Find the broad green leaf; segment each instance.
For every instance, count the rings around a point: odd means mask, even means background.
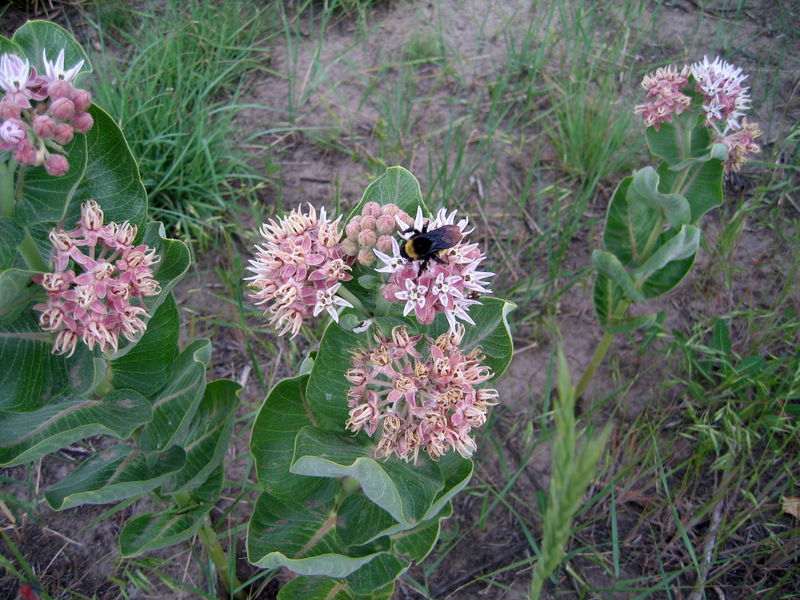
[[[261,568],[274,568],[283,566],[300,575],[320,575],[330,577],[345,577],[388,549],[387,543],[346,548],[339,536],[336,524],[336,494],[339,488],[338,480],[328,479],[322,487],[303,501],[286,502],[263,492],[256,501],[248,528],[247,543],[248,561]]]
[[[373,446],[364,444],[365,436],[355,438],[345,433],[327,431],[306,426],[297,436],[295,455],[291,471],[297,474],[319,477],[352,477],[358,481],[367,497],[390,514],[397,522],[407,527],[413,527],[424,518],[436,495],[444,486],[444,476],[438,465],[421,452],[416,465],[408,463],[394,457],[384,461],[377,461],[371,458]]]
[[[422,561],[434,548],[439,538],[442,522],[452,516],[452,504],[447,502],[436,517],[425,521],[413,529],[402,532],[392,536],[394,553],[407,557],[416,562]]]
[[[224,462],[217,466],[214,470],[198,488],[194,489],[191,493],[192,498],[199,503],[214,504],[219,500],[224,479]]]
[[[636,285],[630,274],[620,262],[616,256],[610,253],[596,250],[592,254],[592,262],[599,273],[614,280],[631,302],[643,302],[646,298],[636,289]]]
[[[69,170],[65,175],[58,177],[50,176],[43,166],[19,168],[16,173],[17,179],[24,171],[24,183],[21,195],[15,206],[14,219],[19,225],[28,227],[44,223],[39,234],[44,239],[52,226],[52,222],[59,221],[65,218],[69,204],[86,171],[87,159],[86,138],[84,134],[75,134],[73,140],[64,146],[64,153],[68,156]]]
[[[182,444],[206,388],[206,372],[211,356],[211,342],[206,339],[199,339],[188,346],[177,358],[173,364],[167,383],[152,400],[153,418],[143,431],[139,441],[140,446],[147,455],[157,454],[166,450],[176,443]]]
[[[683,260],[695,255],[699,247],[701,231],[697,228],[689,225],[684,225],[675,235],[660,246],[645,263],[633,273],[633,278],[638,280],[665,267],[670,262]]]
[[[680,171],[686,168],[701,162],[705,162],[711,159],[715,159],[724,161],[727,160],[728,152],[725,144],[721,142],[717,142],[712,145],[709,151],[697,157],[690,158],[678,164],[670,166],[670,171]]]
[[[122,131],[114,119],[100,107],[93,104],[89,111],[94,120],[94,125],[85,135],[88,154],[88,161],[84,177],[75,191],[74,197],[67,213],[66,224],[70,225],[80,219],[80,205],[89,200],[95,200],[103,209],[106,224],[112,221],[119,223],[127,221],[138,227],[140,232],[145,223],[147,212],[147,195],[139,173],[137,160],[132,154]]]
[[[350,367],[352,356],[351,351],[360,347],[366,347],[365,333],[359,334],[345,330],[336,323],[330,323],[323,335],[306,390],[308,406],[314,414],[320,413],[335,423],[339,423],[341,430],[344,430],[344,425],[349,416],[347,393],[351,385],[344,375]]]
[[[88,57],[82,47],[68,31],[49,21],[39,20],[37,21],[29,21],[16,31],[12,40],[17,45],[33,67],[41,74],[45,73],[43,57],[43,50],[47,51],[47,59],[51,62],[55,62],[60,50],[64,49],[64,65],[66,69],[73,68],[80,60],[84,61],[73,83],[79,84],[82,77],[93,71]]]
[[[342,542],[348,546],[355,546],[364,544],[384,535],[398,524],[392,516],[369,499],[364,494],[354,493],[345,498],[338,511],[338,518],[337,525]]]
[[[680,163],[683,159],[681,152],[683,133],[678,125],[674,122],[665,122],[660,124],[658,130],[653,127],[647,127],[645,134],[648,147],[651,153],[661,158],[669,165],[674,165]]]
[[[39,327],[35,312],[26,308],[14,321],[0,324],[0,364],[4,365],[0,372],[0,411],[28,412],[37,410],[60,398],[82,396],[91,391],[104,370],[104,361],[95,358],[84,344],[78,343],[72,358],[52,354],[53,340],[51,334],[43,332]]]
[[[261,407],[253,425],[250,441],[250,451],[255,461],[258,480],[264,490],[277,498],[287,501],[295,500],[299,501],[318,490],[325,483],[324,479],[293,474],[290,470],[297,434],[304,426],[313,425],[309,410],[305,403],[304,392],[309,375],[297,377],[284,379],[271,390]]]
[[[617,335],[648,328],[658,321],[658,314],[654,315],[651,315],[635,317],[628,317],[616,320],[616,325],[612,326],[608,326],[603,328],[605,332]]]
[[[167,293],[165,302],[160,305],[147,323],[147,330],[133,347],[120,358],[110,361],[110,378],[116,388],[128,388],[135,389],[146,396],[154,393],[165,384],[173,362],[178,353],[178,341],[180,321],[177,305],[172,294]]]
[[[703,215],[722,204],[723,196],[722,181],[723,183],[724,169],[723,160],[713,158],[690,168],[685,180],[678,193],[687,199],[691,208],[691,223],[696,224]],[[660,177],[662,189],[672,189],[680,174],[669,170],[666,164],[662,164],[657,171]]]
[[[126,523],[119,535],[120,550],[123,557],[129,558],[142,553],[178,544],[193,537],[202,525],[206,515],[213,509],[213,504],[205,504],[192,506],[182,509],[175,509],[154,513],[147,513],[138,515]]]
[[[145,303],[152,312],[161,302],[165,300],[166,296],[183,277],[191,264],[191,258],[188,247],[183,241],[166,238],[163,224],[159,222],[148,222],[142,243],[156,250],[161,260],[153,267],[154,277],[159,283],[161,288],[161,295],[145,298]]]
[[[46,297],[43,288],[39,285],[32,282],[32,278],[36,273],[31,271],[16,269],[0,270],[0,322],[9,322],[18,317],[24,308],[39,295],[42,301],[46,303]]]
[[[380,596],[393,587],[393,582],[403,574],[409,567],[411,563],[404,557],[399,557],[389,553],[378,555],[376,558],[347,577],[348,584],[354,593],[371,598],[373,593],[377,591]]]
[[[294,578],[281,588],[277,596],[277,600],[367,600],[364,595],[356,595],[343,580],[324,577],[316,577],[303,575]],[[379,592],[374,592],[368,596],[368,600],[390,600],[394,591],[394,584]]]
[[[689,223],[691,216],[691,211],[688,201],[683,197],[677,194],[663,194],[659,192],[659,176],[653,168],[649,166],[635,173],[632,184],[629,189],[627,195],[628,203],[632,205],[638,202],[642,203],[650,208],[663,211],[664,217],[676,231],[680,226]]]
[[[646,129],[646,140],[651,153],[663,159],[669,165],[677,165],[682,161],[702,154],[703,143],[709,138],[702,123],[698,127],[698,122],[702,117],[703,113],[701,109],[703,102],[703,95],[694,91],[695,83],[691,76],[688,88],[683,88],[682,92],[691,98],[691,106],[679,115],[673,114],[674,121],[661,123],[658,130],[651,126]],[[691,143],[687,144],[687,131],[691,137]],[[691,146],[687,156],[686,152],[686,146]]]
[[[430,214],[424,204],[419,182],[411,172],[399,166],[389,168],[366,188],[360,202],[353,210],[347,220],[348,223],[355,215],[361,215],[364,207],[369,202],[375,202],[382,206],[389,204],[394,204],[413,218],[415,217],[418,207],[422,207],[426,217]]]
[[[510,313],[516,309],[516,305],[499,298],[486,297],[480,299],[481,305],[474,305],[469,308],[469,313],[476,325],[465,324],[465,333],[460,346],[461,352],[466,355],[475,348],[480,347],[482,353],[485,357],[482,362],[491,368],[493,375],[492,380],[498,379],[505,371],[510,363],[513,352],[513,342],[507,318]],[[426,330],[433,339],[449,330],[449,325],[444,315],[437,315],[436,319]]]
[[[657,298],[673,289],[676,286],[685,278],[691,269],[696,259],[697,254],[696,251],[685,258],[673,260],[667,263],[660,269],[649,274],[641,280],[639,289],[644,296],[648,299],[652,299]],[[661,242],[662,246],[668,244],[670,240],[669,234],[675,234],[674,230],[669,230],[661,235]]]
[[[15,54],[21,58],[24,58],[25,54],[22,48],[21,48],[16,44],[12,41],[0,35],[0,55],[5,54]]]
[[[84,504],[101,504],[114,502],[143,494],[156,488],[171,474],[181,469],[185,462],[185,452],[179,446],[173,446],[167,451],[160,454],[156,463],[151,466],[141,452],[121,443],[90,458],[64,479],[43,493],[45,498],[53,510],[63,510]]]
[[[132,390],[115,390],[100,400],[90,399],[70,399],[50,404],[35,412],[21,413],[0,412],[0,439],[5,447],[0,448],[0,465],[9,466],[28,462],[87,437],[95,435],[107,435],[123,438],[129,437],[135,428],[149,421],[152,415],[150,405],[144,397]]]
[[[614,313],[617,307],[623,298],[623,291],[612,279],[599,272],[596,277],[593,292],[593,299],[595,311],[602,327],[612,327],[617,325],[618,319],[614,317]]]
[[[640,258],[646,246],[652,232],[659,222],[659,211],[640,202],[629,202],[630,191],[634,177],[626,177],[618,186],[613,195],[608,208],[603,237],[603,244],[606,251],[616,256],[620,263],[629,268],[633,269],[639,266]]]
[[[4,216],[0,216],[0,271],[13,267],[18,257],[18,247],[25,237],[24,229],[15,223],[12,218]],[[0,291],[0,304],[6,303],[3,297],[4,292]]]
[[[240,385],[233,381],[221,379],[209,383],[207,387],[183,442],[183,446],[186,452],[186,466],[162,485],[162,492],[173,494],[192,491],[205,481],[222,461],[227,450],[235,419],[235,412],[239,404]]]
[[[437,495],[435,500],[426,514],[424,515],[423,520],[427,520],[434,519],[448,504],[453,497],[467,486],[472,476],[474,469],[474,464],[472,460],[466,459],[456,452],[451,451],[440,458],[437,464],[445,477],[444,486]]]
[[[158,222],[149,222],[147,226],[141,243],[155,250],[160,259],[153,267],[153,277],[160,285],[160,294],[143,298],[143,303],[148,311],[151,316],[170,295],[173,288],[183,277],[191,264],[191,260],[188,248],[184,242],[165,238],[165,231],[163,225]],[[115,361],[125,356],[139,343],[134,344],[123,338],[120,341],[119,350],[112,357]]]

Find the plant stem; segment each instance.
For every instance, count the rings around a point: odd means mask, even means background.
[[[203,518],[203,525],[198,532],[198,536],[205,549],[213,563],[229,593],[236,589],[241,587],[241,583],[234,577],[232,582],[231,578],[227,556],[221,546],[211,525],[208,515]],[[173,499],[179,508],[184,508],[194,503],[189,493],[172,494]],[[241,589],[234,594],[235,600],[245,600],[246,596]]]
[[[664,216],[660,214],[653,229],[639,258],[639,262],[638,266],[642,265],[649,259],[654,247],[660,236],[664,221]]]
[[[198,530],[198,535],[229,593],[236,589],[241,587],[241,584],[235,576],[231,579],[227,557],[219,542],[210,522],[208,515],[204,517],[202,529]],[[239,589],[234,595],[235,600],[245,600],[246,596],[243,590]]]
[[[12,217],[15,205],[14,184],[14,175],[17,164],[12,160],[5,164],[0,163],[0,216]]]
[[[100,382],[94,390],[93,389],[94,394],[101,398],[105,397],[107,395],[115,389],[105,376],[104,376]]]
[[[25,237],[18,249],[30,271],[45,272],[50,271],[48,264],[42,256],[38,248],[29,231],[25,227]]]
[[[363,304],[353,293],[348,290],[343,286],[340,286],[335,294],[348,301],[355,309],[361,313],[365,318],[371,316]]]
[[[14,185],[14,175],[18,166],[15,161],[11,160],[4,164],[0,163],[0,216],[9,217],[13,216],[17,196],[24,171],[20,169],[18,180],[17,191]],[[29,231],[25,227],[25,236],[18,249],[30,271],[45,272],[49,270],[47,262],[42,256]]]
[[[613,333],[606,332],[591,359],[589,364],[575,389],[574,396],[576,399],[581,397],[607,352],[614,337]],[[609,319],[608,325],[613,326],[618,319],[622,318],[625,314],[629,305],[628,300],[622,299],[617,305],[613,313]]]

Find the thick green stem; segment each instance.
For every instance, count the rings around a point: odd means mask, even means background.
[[[18,165],[12,160],[5,164],[0,163],[0,216],[12,217],[15,205],[14,182],[14,174]]]
[[[13,217],[16,200],[20,190],[18,185],[16,191],[14,184],[14,175],[17,169],[17,163],[12,160],[4,164],[0,163],[0,216]],[[29,231],[25,228],[25,238],[18,248],[28,268],[33,271],[44,272],[49,270],[47,262],[40,253]],[[18,184],[22,181],[23,169],[19,170]]]
[[[643,265],[650,257],[657,241],[660,237],[664,222],[664,217],[660,214],[654,227],[638,260],[639,266]]]
[[[231,578],[227,556],[222,548],[210,523],[208,515],[203,520],[203,527],[198,531],[198,535],[229,593],[236,589],[241,587],[241,584],[235,576]],[[235,600],[245,600],[246,596],[243,590],[239,589],[234,595]]]
[[[113,385],[104,377],[93,391],[95,395],[101,398],[104,397],[113,391],[114,391]]]
[[[18,249],[30,271],[45,272],[50,271],[47,261],[45,261],[30,233],[26,227],[25,232],[25,237]]]
[[[614,334],[606,332],[603,337],[583,375],[575,389],[574,397],[579,399],[588,386],[590,381],[599,367],[613,340]],[[613,313],[609,319],[608,325],[612,326],[625,315],[629,306],[629,301],[622,299],[617,305]]]
[[[370,317],[369,313],[366,308],[360,300],[353,294],[343,286],[340,286],[337,291],[336,294],[345,300],[346,300],[365,318]]]
[[[228,592],[241,587],[241,584],[235,576],[232,581],[227,556],[221,546],[211,525],[208,515],[206,515],[203,521],[203,525],[198,532],[198,536],[228,591]],[[173,494],[173,498],[179,508],[184,508],[194,503],[191,497],[188,493]],[[245,600],[246,596],[243,590],[240,590],[233,595],[238,600]]]

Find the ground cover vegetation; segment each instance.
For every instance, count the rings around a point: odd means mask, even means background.
[[[194,251],[195,262],[168,309],[181,315],[180,349],[197,349],[210,338],[209,380],[232,379],[243,387],[219,478],[221,495],[193,540],[135,557],[121,557],[117,537],[127,519],[165,507],[165,497],[152,493],[108,507],[51,511],[42,494],[88,456],[108,447],[99,436],[1,473],[3,588],[13,598],[23,581],[37,584],[42,597],[217,597],[232,587],[251,597],[271,598],[291,581],[284,570],[252,568],[246,560],[246,525],[257,503],[259,460],[248,443],[261,404],[279,380],[306,377],[307,362],[330,318],[301,320],[295,336],[276,336],[242,282],[259,225],[307,202],[345,216],[358,207],[367,186],[399,164],[418,178],[426,207],[468,215],[496,296],[517,304],[507,316],[515,354],[503,378],[491,382],[500,400],[475,438],[474,476],[454,502],[433,553],[398,579],[393,598],[530,597],[539,586],[551,597],[654,598],[792,598],[798,596],[798,430],[800,363],[798,356],[798,238],[800,18],[787,3],[677,2],[555,0],[541,3],[435,2],[430,4],[381,2],[236,3],[235,12],[201,0],[182,2],[65,3],[49,9],[86,49],[95,71],[81,82],[125,133],[151,203],[149,219],[166,223],[166,237],[184,240]],[[686,278],[664,296],[633,306],[626,322],[613,320],[593,289],[596,274],[615,281],[605,215],[621,181],[653,163],[635,105],[643,103],[642,77],[662,67],[700,62],[718,56],[743,69],[753,104],[749,119],[762,127],[761,152],[726,177],[722,204],[685,225],[697,229],[698,256]],[[592,453],[600,459],[593,476],[583,475],[586,493],[567,475]],[[227,552],[223,560],[207,551],[215,538]],[[594,357],[603,359],[591,380],[580,376],[591,371]],[[583,439],[605,440],[604,453]]]

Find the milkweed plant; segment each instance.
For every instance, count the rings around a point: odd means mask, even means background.
[[[253,302],[279,335],[298,336],[307,323],[325,320],[320,341],[303,361],[298,375],[279,382],[266,397],[249,433],[259,490],[247,527],[247,558],[264,569],[285,567],[297,575],[280,591],[280,598],[391,597],[395,579],[434,548],[442,521],[452,514],[451,499],[469,483],[477,451],[475,432],[487,422],[491,408],[504,400],[493,384],[509,365],[513,350],[507,317],[515,306],[493,295],[486,253],[467,218],[445,208],[431,214],[412,173],[393,166],[366,188],[362,198],[347,217],[307,204],[262,224],[246,278]],[[31,21],[0,44],[0,361],[13,367],[0,370],[0,466],[27,463],[90,436],[104,436],[95,453],[43,494],[53,510],[107,503],[153,494],[165,508],[132,517],[119,533],[121,554],[128,557],[198,537],[232,595],[242,594],[208,516],[222,494],[224,462],[242,389],[233,380],[206,381],[212,342],[204,338],[179,346],[179,313],[172,292],[191,264],[186,244],[167,238],[162,224],[147,221],[147,198],[136,163],[120,128],[79,83],[93,70],[83,49],[65,30],[51,23]],[[741,71],[717,59],[681,69],[666,68],[645,79],[648,101],[635,109],[645,117],[648,146],[663,161],[622,181],[611,199],[601,249],[592,256],[598,272],[593,299],[605,338],[573,396],[584,390],[615,333],[651,326],[659,317],[628,317],[628,306],[663,294],[685,278],[700,246],[699,218],[721,203],[723,172],[740,168],[760,132],[743,117],[749,105]],[[558,493],[569,494],[568,513],[554,514],[551,531],[566,532],[580,494],[565,470],[569,490],[556,491],[549,510],[558,510]],[[545,548],[557,552],[567,540],[546,533]],[[597,460],[577,460],[583,480]]]

